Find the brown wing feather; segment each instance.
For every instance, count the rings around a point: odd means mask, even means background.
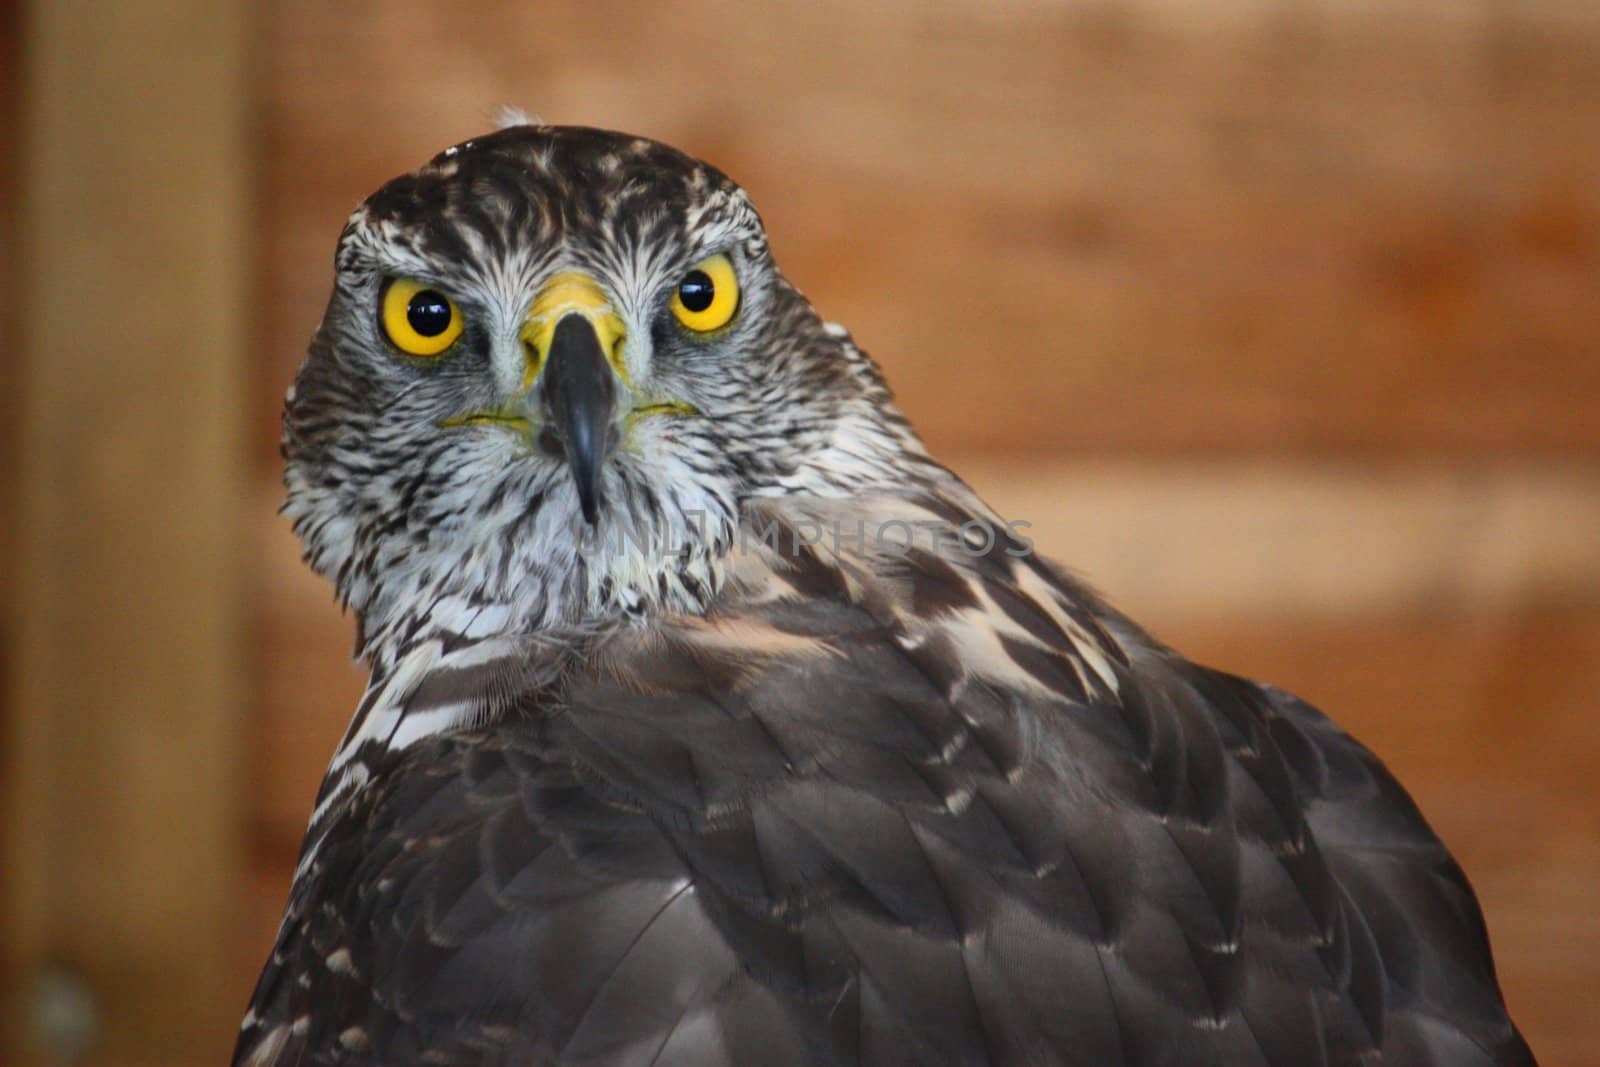
[[[562,687],[492,727],[418,743],[375,776],[336,825],[296,894],[240,1044],[240,1062],[1035,1064],[1531,1064],[1501,1004],[1481,918],[1467,882],[1399,786],[1364,749],[1292,696],[1197,667],[1150,641],[1060,574],[999,544],[985,555],[914,553],[888,560],[811,549],[744,558],[712,615],[612,635]],[[893,506],[927,516],[974,505],[936,500]]]

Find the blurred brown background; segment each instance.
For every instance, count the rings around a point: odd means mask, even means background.
[[[876,355],[929,443],[1005,513],[1157,632],[1197,658],[1299,690],[1367,741],[1405,780],[1480,889],[1511,1008],[1546,1065],[1600,1064],[1600,281],[1600,7],[1591,0],[950,0],[927,3],[474,3],[134,0],[105,5],[1,1],[0,366],[11,386],[0,446],[8,504],[0,541],[5,1012],[5,1045],[17,1062],[218,1063],[274,929],[317,780],[364,681],[348,660],[351,629],[277,517],[276,412],[327,294],[332,246],[347,211],[385,179],[488,127],[494,106],[511,102],[554,121],[621,127],[670,141],[718,164],[751,190],[789,276]]]

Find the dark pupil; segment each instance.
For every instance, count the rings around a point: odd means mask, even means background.
[[[686,309],[694,313],[703,312],[712,305],[714,294],[714,286],[712,280],[705,272],[696,270],[687,275],[679,286],[679,298]]]
[[[423,337],[436,337],[449,328],[451,320],[451,310],[448,300],[440,294],[431,290],[423,290],[412,296],[407,307],[407,320],[413,330]]]

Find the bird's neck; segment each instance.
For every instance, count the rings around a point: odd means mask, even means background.
[[[603,512],[595,526],[583,522],[574,500],[554,496],[532,521],[514,514],[499,525],[480,524],[468,530],[441,531],[420,550],[396,554],[350,603],[358,618],[358,654],[370,665],[374,687],[385,685],[418,650],[433,644],[448,650],[485,640],[520,639],[554,646],[577,644],[594,634],[666,615],[702,615],[721,591],[728,557],[767,533],[751,514],[785,503],[819,499],[846,501],[916,493],[955,479],[932,459],[885,398],[864,398],[836,415],[833,432],[803,463],[775,473],[737,498],[718,485],[680,486],[672,493],[634,491],[617,495],[650,498],[653,506]]]
[[[369,664],[374,688],[430,657],[430,647],[447,651],[495,641],[521,642],[535,649],[579,646],[594,635],[662,613],[702,613],[722,585],[721,561],[735,539],[734,517],[708,511],[674,517],[676,521],[628,526],[604,521],[594,528],[575,524],[565,536],[549,538],[547,547],[527,549],[501,541],[493,552],[462,551],[458,566],[399,575],[359,612],[358,652]]]
[[[634,639],[656,627],[715,630],[723,614],[800,595],[812,572],[834,575],[835,593],[862,583],[895,582],[909,559],[925,560],[947,554],[969,562],[983,556],[1025,559],[1031,549],[962,483],[928,461],[897,487],[876,486],[860,495],[797,492],[749,499],[740,510],[737,525],[716,555],[707,555],[701,580],[679,584],[683,607],[652,600],[648,610],[593,613],[559,625],[533,625],[526,607],[503,601],[473,600],[454,594],[432,597],[426,610],[368,639],[377,650],[370,684],[330,765],[309,827],[304,863],[313,862],[317,842],[350,798],[403,751],[428,737],[492,725],[514,709],[560,706],[562,686],[606,656],[595,656],[617,638]],[[967,581],[945,567],[950,580]]]

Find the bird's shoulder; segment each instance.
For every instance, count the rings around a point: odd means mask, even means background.
[[[815,530],[863,510],[861,502],[769,511],[763,539],[736,558],[713,611],[608,634],[558,686],[538,689],[492,726],[429,737],[401,752],[352,797],[297,891],[240,1047],[403,1062],[426,1051],[443,1062],[1080,1063],[1524,1062],[1499,1002],[1477,907],[1461,874],[1393,778],[1357,743],[1294,697],[1192,664],[1150,639],[1008,533],[904,546],[832,541]],[[991,515],[948,495],[871,509],[927,530]]]

